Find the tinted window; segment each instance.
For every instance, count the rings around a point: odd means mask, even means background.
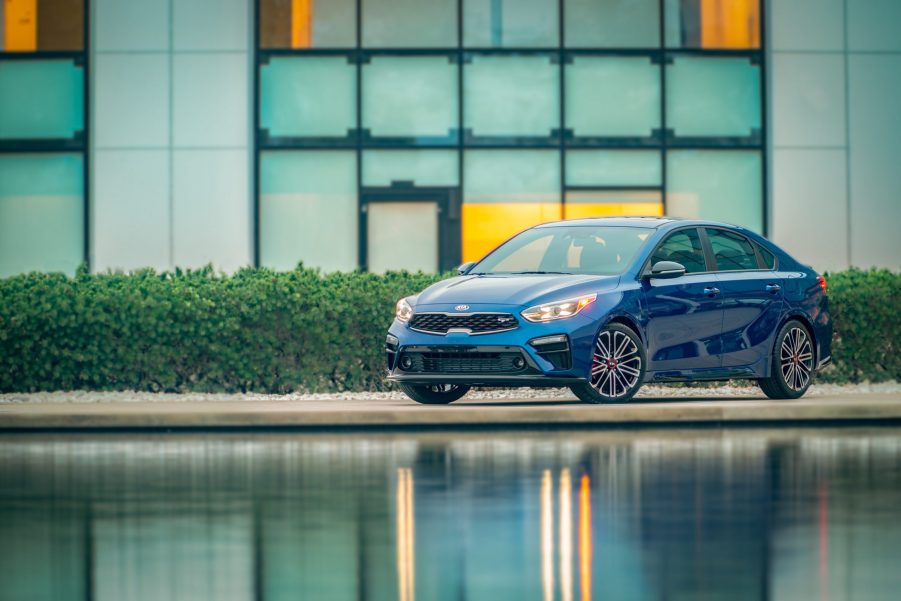
[[[504,244],[475,266],[470,273],[507,273],[540,272],[611,275],[624,272],[654,230],[647,228],[598,226],[559,226],[550,228],[536,228],[525,231]]]
[[[758,249],[765,265],[767,269],[775,269],[776,260],[774,254],[769,251],[763,247],[758,245]]]
[[[757,261],[753,246],[748,240],[741,236],[727,231],[715,229],[706,229],[711,244],[716,263],[716,270],[721,271],[745,270],[758,269]]]
[[[706,263],[699,235],[696,229],[679,230],[672,234],[656,249],[651,257],[650,263],[652,266],[659,261],[672,261],[682,264],[686,269],[686,273],[697,273],[707,271]]]

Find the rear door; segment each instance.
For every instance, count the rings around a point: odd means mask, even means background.
[[[675,261],[686,267],[686,275],[672,279],[642,279],[644,307],[647,319],[649,372],[680,372],[688,370],[718,368],[721,362],[722,300],[719,293],[717,279],[707,262],[698,228],[691,227],[677,230],[669,234],[653,252],[645,268],[647,271],[655,263],[662,260]]]
[[[705,231],[722,293],[723,325],[723,367],[751,366],[767,360],[772,344],[772,338],[783,308],[782,286],[772,263],[768,266],[756,244],[739,233],[724,229],[707,227]]]

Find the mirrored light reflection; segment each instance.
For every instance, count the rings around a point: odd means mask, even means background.
[[[552,495],[553,483],[551,470],[544,470],[542,477],[540,495],[541,537],[541,568],[543,597],[544,601],[553,601],[554,597],[553,552],[553,500]]]
[[[572,478],[569,468],[563,468],[560,473],[558,485],[559,513],[559,555],[560,589],[562,601],[573,601],[573,559]],[[543,597],[544,601],[551,601],[555,600],[554,564],[553,477],[550,470],[543,470],[540,492],[541,540],[541,569]],[[592,588],[591,571],[592,567],[593,547],[591,513],[590,477],[585,473],[580,479],[579,485],[578,530],[578,558],[579,582],[582,601],[590,601]]]
[[[413,510],[413,476],[410,468],[398,468],[397,473],[396,508],[396,535],[398,586],[399,601],[415,601],[414,523]]]

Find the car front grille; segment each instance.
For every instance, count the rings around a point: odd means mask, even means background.
[[[463,315],[457,315],[442,313],[418,313],[412,318],[410,327],[415,330],[428,333],[441,334],[446,334],[449,330],[456,329],[468,330],[471,334],[480,334],[506,331],[518,328],[518,320],[511,313],[475,313]]]
[[[403,367],[404,371],[418,373],[463,374],[508,373],[517,373],[526,369],[526,364],[521,352],[487,352],[469,351],[467,352],[408,352],[403,355],[411,360],[409,367]]]

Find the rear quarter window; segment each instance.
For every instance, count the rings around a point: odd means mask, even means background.
[[[776,260],[775,255],[768,250],[762,246],[758,245],[758,249],[761,257],[766,268],[771,270],[775,269],[776,265]]]

